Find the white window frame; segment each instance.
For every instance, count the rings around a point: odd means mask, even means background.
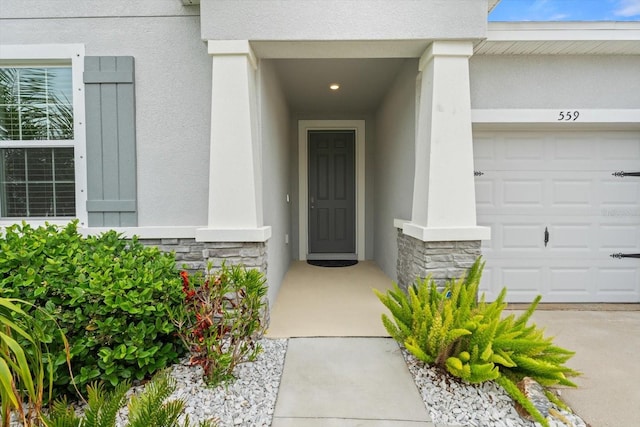
[[[85,49],[84,44],[39,44],[37,45],[0,45],[0,66],[19,66],[27,64],[35,66],[40,65],[45,66],[50,65],[71,64],[72,76],[73,103],[74,121],[74,139],[58,141],[4,141],[0,144],[0,148],[25,148],[36,147],[41,148],[74,147],[74,152],[76,217],[25,218],[0,218],[0,227],[14,224],[23,220],[31,225],[36,226],[47,223],[64,225],[75,219],[79,220],[79,227],[86,227],[88,223],[88,214],[86,209],[87,195],[85,107],[84,85],[83,80]]]

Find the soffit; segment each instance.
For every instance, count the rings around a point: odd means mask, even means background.
[[[284,94],[291,111],[298,113],[328,113],[336,114],[359,113],[369,113],[375,111],[392,84],[406,59],[393,58],[389,59],[285,59],[273,60],[281,85]],[[330,83],[340,83],[340,89],[336,92],[329,90]]]
[[[487,39],[476,43],[474,50],[475,55],[629,55],[640,55],[640,22],[539,22],[513,23],[497,22],[489,24]]]

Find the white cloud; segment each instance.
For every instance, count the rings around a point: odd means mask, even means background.
[[[614,11],[615,16],[631,17],[636,16],[640,16],[640,0],[620,0],[618,7]]]

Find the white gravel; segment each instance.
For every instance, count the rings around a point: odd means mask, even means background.
[[[182,399],[185,403],[184,414],[188,415],[193,426],[204,420],[217,420],[219,427],[236,426],[270,426],[273,415],[287,348],[287,340],[261,339],[263,350],[254,362],[241,364],[233,371],[236,379],[230,383],[212,388],[207,387],[202,378],[202,368],[198,366],[190,366],[186,360],[181,364],[174,365],[169,371],[176,380],[176,390],[167,400]],[[121,412],[117,427],[123,427],[126,422],[126,409]],[[133,388],[132,392],[140,391]]]
[[[191,426],[197,426],[200,421],[209,420],[216,420],[219,427],[266,427],[271,425],[287,347],[287,339],[261,339],[263,350],[254,362],[241,364],[234,369],[235,380],[225,385],[214,387],[207,387],[203,380],[203,369],[198,366],[190,366],[187,359],[169,368],[169,372],[176,380],[176,390],[166,401],[181,399],[185,402],[185,409],[180,421],[181,423],[188,414]],[[118,413],[116,427],[125,427],[128,417],[128,410],[126,406]],[[128,391],[127,396],[141,392],[145,386],[134,386]],[[10,427],[19,427],[22,425],[12,415]],[[81,415],[83,411],[82,407],[76,407],[76,414]]]
[[[176,379],[177,388],[168,400],[179,399],[185,400],[185,411],[194,427],[199,421],[212,419],[217,421],[220,427],[266,427],[271,425],[287,348],[287,339],[262,339],[263,351],[254,362],[239,365],[234,372],[236,380],[226,385],[210,388],[202,381],[202,369],[197,366],[190,366],[186,360],[170,368],[171,375]],[[524,419],[516,412],[512,400],[502,388],[493,382],[476,385],[466,384],[425,365],[403,349],[402,353],[433,422],[440,426],[491,427],[531,427],[540,425]],[[555,408],[571,422],[573,427],[589,427],[577,415]],[[119,414],[117,427],[125,427],[128,409],[124,408]],[[549,424],[553,427],[566,427],[562,421],[549,417]],[[131,389],[128,394],[142,391],[142,385]]]
[[[511,398],[502,387],[492,381],[481,384],[471,385],[437,371],[434,367],[427,366],[403,349],[405,360],[434,423],[451,426],[482,427],[525,427],[540,426],[540,424],[522,418],[516,411]],[[586,423],[576,415],[553,407],[566,417],[573,427],[587,427]],[[551,416],[547,418],[551,427],[567,427],[564,422]]]

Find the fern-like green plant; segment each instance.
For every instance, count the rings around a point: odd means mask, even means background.
[[[165,401],[176,388],[175,380],[166,373],[159,373],[151,380],[140,395],[131,397],[128,404],[129,416],[127,427],[190,427],[188,415],[181,424],[178,420],[184,409],[184,400]],[[66,400],[57,401],[53,404],[49,418],[45,418],[48,427],[114,427],[116,423],[116,415],[126,402],[126,394],[130,386],[129,382],[121,382],[114,390],[106,391],[103,384],[93,384],[88,386],[88,403],[83,417],[77,417],[72,407],[68,405]],[[203,421],[198,424],[199,427],[216,427],[214,421]]]
[[[516,401],[532,416],[535,421],[539,423],[544,427],[549,427],[548,421],[527,397],[522,392],[513,381],[505,376],[498,376],[495,381]]]
[[[166,398],[168,398],[175,388],[175,380],[167,375],[163,374],[158,376],[155,380],[147,385],[144,393],[139,396],[133,396],[129,403],[129,427],[165,426],[168,427],[179,427],[178,418],[184,409],[184,402],[179,400],[163,403]]]
[[[480,383],[494,379],[541,424],[546,427],[547,421],[516,386],[517,382],[528,376],[545,386],[558,385],[577,386],[567,378],[580,374],[564,365],[575,353],[553,345],[552,338],[544,337],[544,331],[527,323],[542,297],[537,297],[526,311],[517,318],[513,314],[503,318],[502,314],[506,306],[506,287],[491,304],[486,302],[483,294],[478,302],[477,295],[484,264],[479,257],[463,277],[446,283],[444,289],[440,290],[432,278],[418,279],[405,293],[396,285],[385,294],[374,290],[381,302],[389,309],[391,317],[383,313],[382,321],[389,334],[417,358],[427,364],[432,364],[469,383]]]
[[[436,283],[429,277],[417,280],[415,284],[409,287],[406,295],[397,284],[386,294],[374,290],[379,299],[390,310],[392,318],[383,313],[382,322],[391,336],[403,345],[420,360],[426,363],[433,363],[444,369],[448,358],[459,351],[457,344],[461,337],[472,334],[473,318],[473,310],[476,305],[476,297],[478,290],[480,273],[484,264],[477,260],[469,270],[468,274],[457,280],[446,284],[444,290],[439,291]]]
[[[513,364],[501,364],[501,374],[516,382],[527,376],[533,378],[543,386],[562,385],[574,387],[577,385],[567,378],[579,375],[578,372],[564,365],[575,353],[571,351],[555,346],[551,337],[545,337],[543,330],[537,328],[535,324],[528,324],[530,318],[542,298],[538,296],[524,313],[517,318],[512,314],[501,320],[497,335],[493,342],[493,346],[510,360]]]

